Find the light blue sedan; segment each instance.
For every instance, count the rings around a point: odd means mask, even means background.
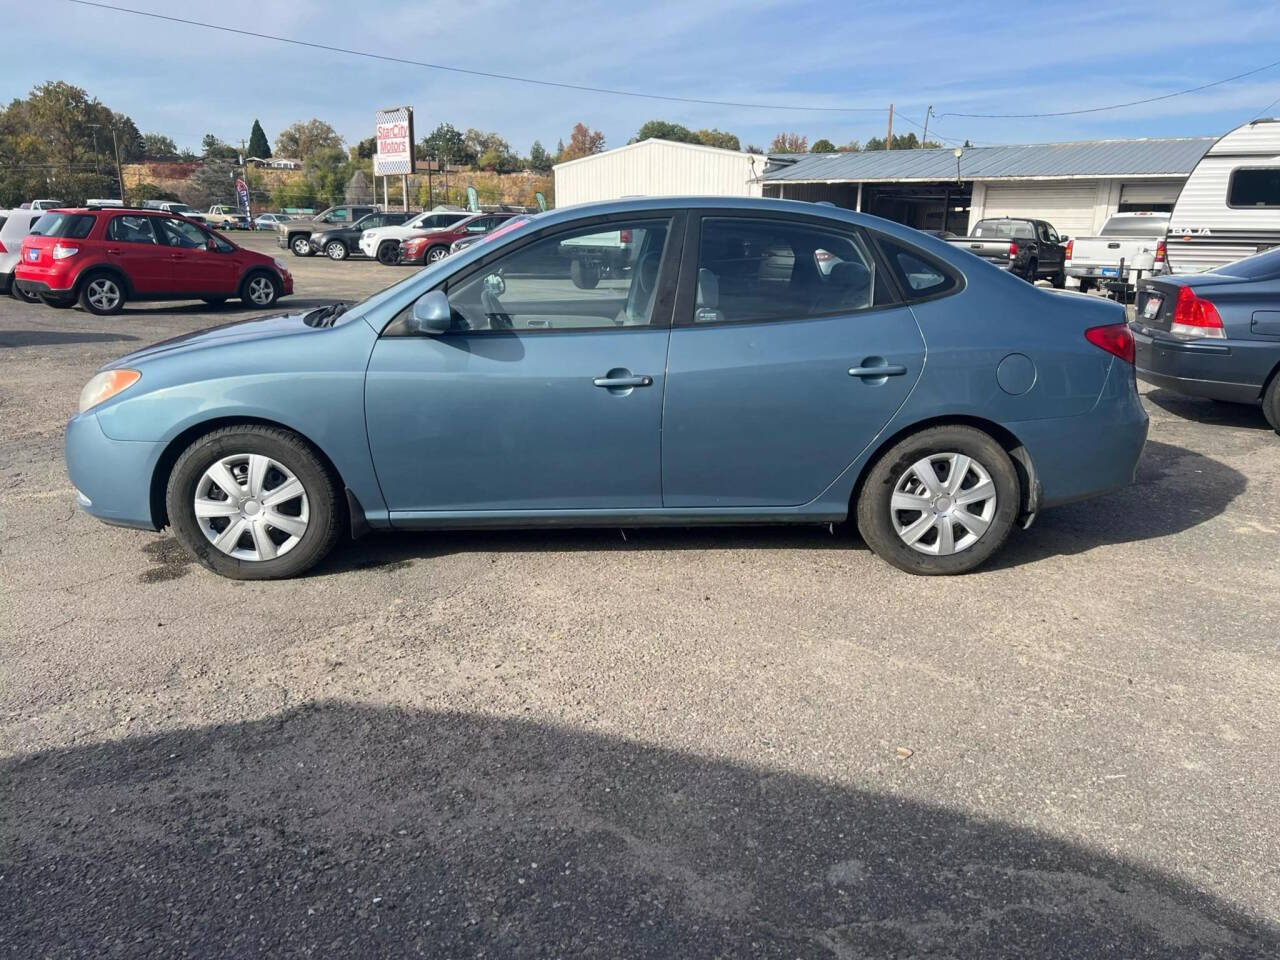
[[[238,322],[153,346],[115,361],[87,385],[66,436],[67,466],[82,508],[107,522],[149,529],[169,527],[194,558],[223,576],[281,578],[308,570],[344,538],[368,531],[531,526],[619,526],[772,523],[827,524],[853,519],[864,540],[885,560],[913,574],[955,574],[977,567],[1041,509],[1111,491],[1131,482],[1148,425],[1135,388],[1132,339],[1118,304],[1038,289],[932,237],[894,223],[828,206],[776,200],[655,198],[581,206],[540,214],[507,235],[430,266],[363,302]]]

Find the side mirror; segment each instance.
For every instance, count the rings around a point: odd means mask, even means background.
[[[411,312],[413,329],[420,334],[435,336],[447,332],[451,326],[451,308],[446,294],[440,290],[432,290],[421,296],[414,304]]]
[[[1063,244],[1067,243],[1070,239],[1070,237],[1066,235],[1060,235],[1058,243]]]

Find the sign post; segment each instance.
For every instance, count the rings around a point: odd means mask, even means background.
[[[408,106],[403,106],[376,111],[376,151],[374,157],[374,175],[383,177],[383,208],[387,208],[387,176],[399,173],[404,179],[403,205],[407,211],[407,176],[416,171],[414,144],[413,109]]]

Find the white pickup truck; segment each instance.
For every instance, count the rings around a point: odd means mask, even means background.
[[[209,208],[208,212],[204,216],[205,222],[210,226],[228,228],[237,228],[244,227],[247,221],[246,217],[238,208],[229,205],[215,204]]]
[[[1087,292],[1094,287],[1122,283],[1132,286],[1137,282],[1137,270],[1145,278],[1168,272],[1165,244],[1170,218],[1170,213],[1154,212],[1115,213],[1106,222],[1099,236],[1071,238],[1066,247],[1065,270],[1069,283],[1073,277],[1078,282],[1081,292]]]

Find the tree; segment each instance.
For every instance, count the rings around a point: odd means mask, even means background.
[[[368,176],[363,169],[356,169],[347,182],[344,193],[344,200],[348,203],[372,203],[375,198],[374,188]]]
[[[120,150],[121,160],[128,163],[137,162],[144,158],[144,143],[142,135],[132,119],[121,113],[111,112],[111,125],[115,131]]]
[[[560,159],[563,162],[598,153],[604,149],[605,139],[603,132],[589,130],[585,124],[578,122],[572,129],[569,145],[562,151]]]
[[[179,201],[180,197],[175,193],[168,191],[153,183],[143,181],[136,184],[129,189],[129,200],[135,204],[141,204],[147,201]]]
[[[808,137],[795,133],[789,133],[783,132],[774,137],[769,148],[769,153],[803,153],[808,152]]]
[[[295,123],[286,128],[277,136],[274,151],[279,156],[305,161],[314,154],[323,150],[341,150],[343,146],[343,139],[331,125],[314,117],[309,121]]]
[[[210,132],[202,138],[201,146],[203,154],[206,159],[223,160],[236,160],[240,157],[237,149],[226,143]]]
[[[247,145],[248,156],[266,159],[272,156],[271,147],[259,120],[255,118]]]
[[[722,149],[737,151],[741,150],[740,141],[736,135],[713,128],[709,129],[703,128],[696,132],[697,141],[705,145]]]
[[[178,149],[175,143],[170,137],[157,133],[149,133],[142,136],[142,154],[144,159],[163,159],[170,160],[178,156]]]
[[[810,149],[811,153],[827,153],[836,152],[837,148],[833,142],[825,138],[821,138],[813,143]]]
[[[660,139],[674,142],[697,143],[701,142],[697,134],[682,125],[659,120],[652,120],[645,123],[630,142],[634,143],[649,139]]]
[[[230,161],[216,159],[204,162],[186,183],[183,191],[185,201],[198,209],[205,209],[216,203],[234,204],[236,166]]]
[[[753,144],[748,144],[746,148],[746,152],[754,154],[764,154],[766,151],[760,146]]]
[[[529,158],[529,167],[533,170],[540,173],[545,173],[551,170],[554,163],[553,159],[543,147],[539,141],[535,140],[530,149]]]
[[[294,208],[313,208],[317,206],[314,188],[309,182],[303,179],[285,181],[276,186],[271,194],[271,202],[277,209]]]
[[[314,189],[314,196],[321,202],[327,205],[339,202],[344,195],[347,184],[354,172],[354,165],[345,151],[339,147],[319,150],[309,155],[304,165],[305,174]]]
[[[450,124],[442,122],[420,142],[421,153],[424,159],[435,160],[443,164],[471,164],[476,160],[475,156],[469,152],[463,134]]]
[[[836,148],[836,152],[859,152],[863,149],[858,140],[852,140]]]
[[[894,135],[892,141],[892,150],[904,150],[920,148],[921,144],[917,136],[913,132],[903,135]],[[886,142],[884,138],[874,137],[868,140],[864,148],[867,151],[884,150]]]
[[[354,149],[356,159],[367,160],[374,158],[376,152],[376,137],[372,136],[358,142]]]
[[[521,168],[521,162],[512,152],[508,143],[495,132],[485,132],[472,128],[467,130],[464,139],[467,152],[475,156],[474,162],[480,169],[495,171],[501,173],[512,172]]]

